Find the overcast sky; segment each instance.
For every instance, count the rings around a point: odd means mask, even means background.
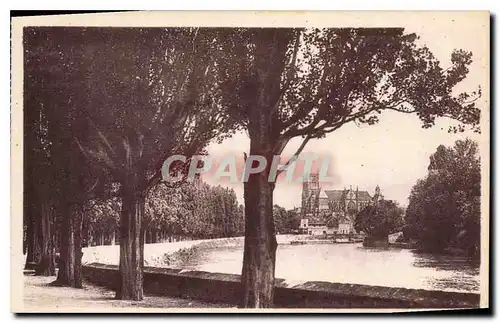
[[[469,131],[459,134],[446,133],[451,121],[447,119],[439,119],[432,129],[421,129],[421,123],[416,116],[403,114],[391,111],[382,112],[379,123],[374,126],[349,124],[321,139],[310,140],[304,152],[309,153],[316,153],[329,156],[331,160],[330,170],[336,180],[325,189],[342,189],[351,185],[372,194],[377,184],[386,198],[395,200],[403,205],[407,205],[409,192],[416,181],[426,175],[429,157],[440,144],[451,145],[458,139],[471,138],[480,140],[479,136]],[[489,73],[488,42],[487,29],[479,24],[467,23],[467,17],[463,15],[441,17],[431,23],[417,23],[415,19],[409,19],[406,26],[397,25],[393,27],[405,27],[406,32],[415,32],[421,37],[420,41],[427,45],[445,68],[450,65],[450,55],[453,49],[458,48],[473,51],[473,61],[468,78],[456,88],[456,92],[477,90],[478,84],[485,88],[488,84],[481,84]],[[208,149],[213,156],[233,154],[242,161],[244,152],[248,152],[249,140],[246,134],[240,133],[220,144],[213,144]],[[275,188],[274,202],[288,209],[300,205],[301,184],[289,184],[280,181]],[[207,176],[205,180],[210,184],[219,184],[232,187],[236,191],[239,201],[243,204],[243,183],[232,184],[227,181],[220,183]],[[289,143],[283,154],[288,156],[294,152],[300,143],[298,139]],[[486,99],[479,102],[480,109],[487,109]]]

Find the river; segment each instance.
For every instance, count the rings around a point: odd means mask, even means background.
[[[412,250],[404,249],[381,249],[365,248],[360,244],[345,244],[287,245],[278,245],[277,253],[276,272],[276,278],[283,278],[290,282],[321,281],[422,289],[469,292],[479,292],[479,265],[470,262],[466,259],[454,256],[447,256],[418,253]],[[241,274],[243,251],[242,247],[220,247],[198,250],[190,257],[182,261],[178,266],[186,270],[197,270],[222,273]]]

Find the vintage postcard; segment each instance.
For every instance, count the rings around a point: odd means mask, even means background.
[[[11,244],[11,312],[19,312],[296,312],[382,312],[489,308],[489,299],[490,15],[487,11],[189,12],[163,12],[159,11],[12,17]]]

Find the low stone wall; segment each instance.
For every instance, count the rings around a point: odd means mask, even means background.
[[[275,279],[275,307],[280,308],[439,308],[471,308],[479,306],[479,294],[421,290],[375,286],[321,282],[308,282],[292,286],[287,285],[283,279]],[[241,297],[242,290],[240,280],[240,275],[235,275],[194,271],[184,271],[177,269],[145,267],[144,272],[144,290],[146,294],[187,298],[203,300],[211,302],[222,302],[237,305]],[[92,283],[114,289],[118,281],[118,266],[93,263],[83,266],[83,274],[85,279]]]

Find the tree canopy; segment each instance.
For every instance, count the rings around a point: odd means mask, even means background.
[[[379,114],[387,110],[414,115],[420,119],[424,128],[432,127],[437,117],[447,117],[458,121],[449,131],[463,131],[466,125],[479,132],[480,111],[475,102],[481,95],[480,87],[465,93],[455,93],[453,88],[467,76],[472,59],[472,53],[458,49],[450,53],[451,66],[444,67],[434,56],[426,46],[417,44],[417,35],[407,33],[401,28],[325,28],[321,29],[261,28],[231,28],[219,38],[221,53],[217,63],[224,80],[221,86],[224,94],[221,102],[227,109],[229,115],[250,137],[249,155],[262,155],[270,166],[274,156],[281,154],[292,138],[303,137],[302,142],[293,156],[277,174],[281,173],[295,160],[312,138],[321,138],[348,123],[364,123],[371,125],[377,122]],[[272,307],[276,250],[275,225],[273,218],[273,193],[275,185],[271,168],[267,167],[260,173],[250,175],[248,181],[244,183],[246,236],[242,276],[244,291],[242,307]]]
[[[288,210],[288,211],[284,208],[278,205],[274,205],[273,210],[273,216],[276,228],[277,233],[282,234],[287,234],[291,233],[299,228],[300,222],[300,214],[292,210]]]
[[[359,232],[363,232],[371,237],[378,238],[382,238],[386,239],[388,235],[402,229],[403,223],[403,209],[396,204],[395,202],[387,200],[381,200],[373,205],[369,205],[364,208],[356,215],[354,225],[355,230]]]
[[[437,117],[447,117],[460,121],[449,131],[461,131],[466,124],[479,131],[480,110],[474,104],[481,94],[480,88],[470,92],[455,94],[452,88],[466,77],[472,58],[472,53],[457,49],[450,54],[451,65],[445,67],[434,56],[427,47],[417,44],[418,35],[405,33],[403,29],[395,28],[331,28],[327,29],[238,29],[222,41],[224,52],[223,61],[228,80],[225,84],[225,92],[232,94],[224,98],[233,114],[249,132],[261,113],[271,118],[271,134],[278,142],[273,151],[278,155],[291,138],[299,136],[305,137],[305,142],[312,138],[320,138],[350,122],[356,122],[372,124],[378,122],[378,115],[385,109],[416,115],[422,122],[424,128],[432,126]]]
[[[480,159],[477,143],[469,139],[456,141],[453,147],[439,146],[434,154],[430,156],[429,173],[425,178],[418,181],[412,189],[406,214],[406,220],[408,227],[405,233],[419,244],[424,250],[441,252],[451,248],[463,249],[465,254],[475,257],[479,255],[480,239],[480,197],[481,188]]]
[[[210,186],[204,183],[197,187],[190,183],[185,182],[177,187],[169,187],[163,184],[157,185],[152,189],[147,197],[145,215],[147,223],[146,230],[158,230],[166,232],[172,236],[203,239],[229,237],[242,235],[244,231],[244,224],[243,213],[239,206],[234,190],[217,186]]]
[[[140,189],[145,190],[161,180],[161,169],[164,161],[168,156],[179,154],[190,156],[200,153],[211,140],[224,138],[230,133],[224,112],[219,104],[219,90],[213,52],[214,33],[207,29],[191,28],[149,28],[134,30],[121,28],[116,29],[87,29],[78,37],[93,46],[84,46],[83,58],[86,64],[88,99],[87,104],[80,107],[81,126],[87,126],[89,134],[89,139],[77,137],[87,155],[110,171],[117,181],[124,181],[130,178],[130,172],[140,174]]]

